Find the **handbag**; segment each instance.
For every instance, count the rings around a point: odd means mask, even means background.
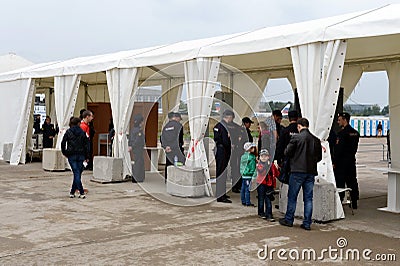
[[[280,182],[285,184],[289,184],[290,172],[290,163],[289,159],[285,159],[283,162],[282,166],[280,170],[280,174],[277,178]]]

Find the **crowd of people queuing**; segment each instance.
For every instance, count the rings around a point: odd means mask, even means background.
[[[271,116],[264,121],[259,121],[258,132],[258,145],[253,141],[253,137],[250,127],[254,122],[248,117],[243,117],[241,126],[234,122],[235,113],[228,109],[223,112],[221,119],[213,128],[215,147],[216,171],[216,194],[217,202],[232,203],[226,187],[229,172],[232,183],[232,192],[240,194],[242,205],[256,207],[251,201],[250,195],[252,188],[257,190],[257,212],[260,217],[271,222],[275,221],[272,210],[272,203],[275,199],[276,189],[276,179],[284,172],[290,176],[288,180],[288,194],[287,209],[284,218],[279,219],[279,224],[291,227],[293,225],[298,195],[301,187],[303,190],[304,212],[304,219],[301,227],[306,230],[310,230],[312,221],[313,193],[314,179],[318,175],[317,164],[322,158],[323,151],[320,140],[309,131],[309,121],[305,118],[301,118],[297,111],[288,112],[289,123],[288,127],[281,126],[282,114],[279,110],[273,111]],[[351,207],[356,210],[358,206],[359,193],[355,163],[355,156],[358,148],[359,134],[349,125],[350,117],[349,113],[339,113],[337,122],[341,128],[338,133],[331,133],[331,153],[337,187],[342,188],[346,186],[351,188]],[[72,117],[70,121],[70,129],[65,133],[61,145],[62,152],[68,159],[74,176],[70,196],[75,198],[75,190],[79,191],[79,197],[85,198],[81,180],[84,162],[88,162],[88,168],[92,167],[93,137],[95,133],[93,125],[93,112],[83,109],[80,118]],[[166,156],[165,181],[168,181],[167,168],[171,165],[181,165],[185,164],[182,118],[178,112],[169,112],[168,121],[162,129],[160,140]],[[132,182],[143,182],[145,177],[143,154],[145,143],[145,139],[143,126],[144,120],[143,116],[136,113],[133,117],[134,122],[128,138],[129,151],[133,153],[133,171]],[[48,116],[41,130],[46,136],[46,146],[53,146],[52,140],[57,132]],[[111,119],[109,129],[110,137],[114,138],[115,133],[113,124]],[[339,196],[343,200],[344,194]]]

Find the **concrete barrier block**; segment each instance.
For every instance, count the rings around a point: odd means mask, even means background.
[[[13,146],[13,143],[4,143],[3,146],[3,160],[9,162],[10,162],[11,155]]]
[[[53,171],[64,171],[65,169],[65,158],[62,154],[61,150],[48,148],[49,149],[43,149],[42,167],[44,170]]]
[[[167,167],[168,174],[167,185],[167,193],[175,196],[184,197],[202,197],[206,195],[205,178],[204,172],[202,168],[189,168],[185,166],[178,166],[180,167],[172,166]]]
[[[93,181],[106,182],[121,182],[123,179],[123,160],[122,158],[118,158],[101,156],[96,156],[94,157],[93,166]]]
[[[330,221],[336,219],[335,215],[336,213],[335,188],[333,184],[329,183],[320,178],[318,182],[317,179],[314,185],[313,196],[313,214],[312,218],[316,221],[323,222]],[[284,213],[286,212],[288,199],[287,200],[288,190],[288,185],[284,184],[280,188],[279,203],[279,208],[280,212]],[[297,201],[295,216],[303,217],[304,212],[303,193],[301,188],[298,196]]]

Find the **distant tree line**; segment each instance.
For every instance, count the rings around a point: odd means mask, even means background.
[[[347,105],[344,105],[343,109],[345,112],[349,112],[351,115],[356,116],[365,116],[384,115],[388,115],[389,113],[389,105],[386,106],[381,109],[379,105],[376,104],[371,107],[367,107],[363,109],[359,110],[352,110],[351,106]]]

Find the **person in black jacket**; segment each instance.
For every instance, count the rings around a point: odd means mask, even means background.
[[[243,147],[246,142],[249,142],[246,129],[233,121],[227,124],[227,125],[230,136],[232,146],[230,161],[231,172],[232,188],[232,192],[236,193],[240,193],[242,182],[242,177],[240,173],[240,159],[242,155],[246,152],[244,151]]]
[[[181,117],[180,113],[174,112],[170,112],[168,115],[169,121],[164,127],[161,134],[160,141],[161,139],[161,144],[165,151],[166,156],[165,177],[165,182],[167,179],[167,167],[174,164],[175,155],[179,163],[185,164],[185,158],[183,144],[184,146],[183,135],[183,128],[180,122],[182,118]]]
[[[85,199],[85,195],[81,180],[81,176],[83,169],[83,162],[86,161],[87,162],[89,158],[89,141],[84,131],[80,128],[80,124],[81,120],[77,117],[73,117],[70,121],[70,128],[66,132],[62,140],[61,145],[61,150],[63,155],[67,157],[73,173],[73,181],[70,193],[70,198],[75,198],[75,192],[78,188],[80,194],[79,198]]]
[[[359,198],[359,191],[357,179],[356,166],[356,160],[355,156],[357,152],[359,139],[359,133],[353,128],[349,124],[350,118],[350,114],[346,113],[339,113],[338,119],[338,123],[341,129],[337,134],[336,142],[334,148],[334,153],[333,164],[336,182],[336,186],[339,188],[345,188],[345,185],[351,189],[350,194],[352,206],[353,209],[357,209],[357,202]],[[339,194],[342,202],[344,198],[344,192]]]
[[[287,146],[290,142],[291,136],[298,133],[297,124],[298,116],[298,112],[294,110],[293,111],[289,111],[288,115],[289,121],[289,125],[286,127],[282,127],[281,130],[277,144],[276,151],[276,158],[279,165],[282,165],[283,161],[285,160],[284,151]]]
[[[231,155],[232,148],[231,135],[228,129],[233,120],[234,116],[233,111],[229,110],[225,110],[223,114],[220,122],[216,124],[213,130],[214,132],[214,139],[216,147],[216,190],[217,202],[232,203],[226,194],[227,167],[230,159]]]
[[[134,163],[132,169],[133,173],[132,180],[133,183],[138,182],[143,182],[145,178],[144,159],[143,155],[145,143],[145,136],[142,129],[144,117],[140,114],[135,114],[133,120],[133,127],[129,135],[129,140],[128,142],[129,148],[133,153],[133,159]]]
[[[314,177],[318,175],[317,168],[317,163],[322,160],[322,149],[320,140],[308,131],[309,121],[305,118],[300,118],[297,122],[298,131],[300,133],[292,136],[289,143],[284,152],[284,155],[290,158],[291,173],[289,183],[287,210],[284,218],[279,219],[279,223],[282,225],[292,227],[294,220],[294,215],[296,208],[297,198],[301,187],[303,190],[304,212],[304,219],[301,227],[306,230],[310,230],[312,221],[313,195]]]
[[[48,116],[46,116],[46,118],[45,122],[42,126],[41,130],[43,134],[43,148],[53,148],[53,140],[56,134],[58,133],[57,130],[53,124],[51,124],[51,118]]]

